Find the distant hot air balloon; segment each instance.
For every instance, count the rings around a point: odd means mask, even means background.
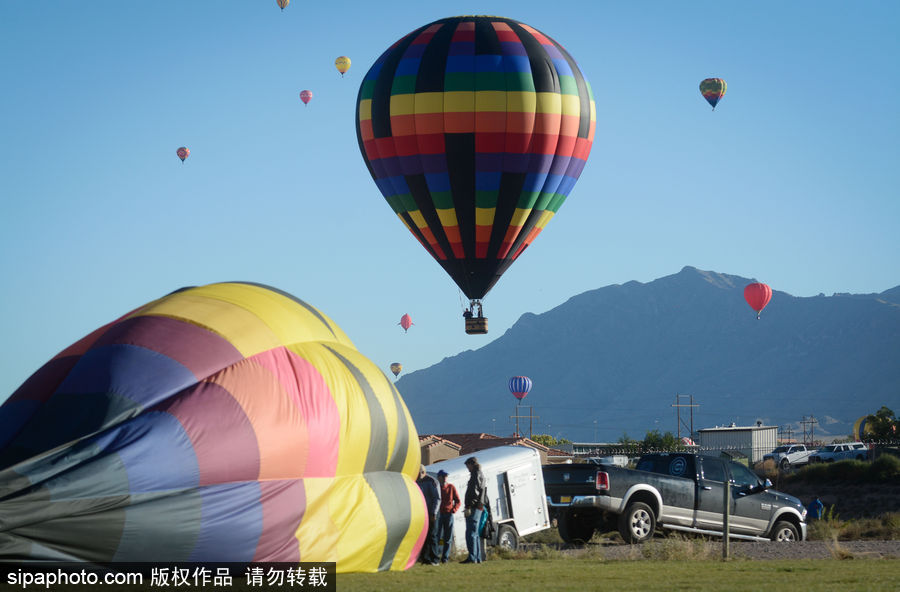
[[[532,380],[525,376],[515,376],[509,379],[509,390],[519,402],[528,394],[532,387]]]
[[[591,88],[573,59],[561,45],[531,26],[507,18],[487,16],[462,16],[442,19],[418,28],[387,49],[365,75],[357,99],[357,132],[360,149],[372,177],[393,211],[471,301],[465,321],[467,333],[486,334],[487,324],[478,304],[507,269],[536,238],[566,199],[586,163],[594,137],[596,113]]]
[[[426,535],[429,517],[415,480],[422,459],[414,423],[398,391],[377,366],[356,349],[346,334],[319,309],[283,291],[252,283],[223,283],[178,290],[144,305],[85,336],[47,362],[0,405],[0,561],[155,562],[335,562],[337,572],[369,572],[407,569],[415,563]]]
[[[398,363],[395,362],[390,365],[390,368],[395,377],[399,375],[400,372],[401,374],[402,368],[402,364]]]
[[[340,73],[342,77],[347,72],[351,65],[351,61],[349,57],[345,56],[339,56],[335,61],[335,66]]]
[[[177,155],[181,160],[183,164],[185,160],[190,154],[190,150],[188,148],[184,147],[179,147],[176,152]]]
[[[765,308],[771,299],[772,295],[772,290],[768,285],[761,283],[751,283],[745,287],[744,292],[745,299],[752,309],[757,311],[759,320],[761,311]]]
[[[700,84],[700,90],[703,96],[715,111],[715,108],[720,99],[726,94],[727,86],[726,82],[720,78],[706,78]]]
[[[284,8],[288,6],[290,2],[290,0],[276,0],[277,5],[281,8],[283,12]]]
[[[400,322],[398,324],[403,328],[406,333],[410,326],[414,325],[409,314],[404,314],[401,318]]]
[[[312,92],[308,90],[302,90],[299,95],[301,100],[305,105],[309,103],[313,96]]]
[[[852,437],[858,441],[862,441],[868,438],[871,438],[874,433],[872,426],[872,420],[876,418],[870,415],[866,415],[856,420],[853,426]]]

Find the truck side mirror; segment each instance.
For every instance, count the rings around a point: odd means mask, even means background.
[[[750,487],[749,492],[751,494],[755,494],[760,493],[765,491],[772,486],[771,480],[767,478],[764,482],[759,484],[755,486]]]

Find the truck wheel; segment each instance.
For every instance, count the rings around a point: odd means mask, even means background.
[[[560,512],[558,523],[558,532],[563,541],[569,544],[580,544],[587,543],[593,536],[595,528],[594,529],[595,512],[591,511],[570,510]]]
[[[647,504],[640,502],[634,502],[629,504],[624,513],[619,516],[619,531],[624,540],[628,543],[639,543],[651,538],[655,530],[655,517],[653,511]]]
[[[781,470],[785,471],[789,469],[790,468],[790,464],[789,459],[785,458],[781,460],[780,466]]]
[[[504,524],[499,526],[498,531],[497,546],[514,551],[518,549],[518,536],[516,531],[513,527]]]
[[[770,536],[772,541],[781,542],[795,542],[799,541],[799,535],[797,529],[792,523],[785,521],[779,521],[775,523]]]

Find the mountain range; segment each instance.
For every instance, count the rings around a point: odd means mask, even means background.
[[[481,348],[460,353],[430,367],[403,376],[396,384],[420,433],[488,432],[498,435],[519,434],[548,434],[578,442],[614,442],[625,435],[641,440],[650,429],[686,436],[693,430],[724,425],[778,425],[785,437],[803,438],[805,434],[827,440],[850,434],[854,420],[886,405],[900,414],[900,286],[875,294],[840,294],[798,297],[777,290],[759,318],[743,299],[743,287],[756,280],[686,266],[678,273],[646,283],[632,281],[585,292],[542,314],[525,313],[500,337]],[[519,405],[507,388],[510,376],[530,376],[534,386]]]

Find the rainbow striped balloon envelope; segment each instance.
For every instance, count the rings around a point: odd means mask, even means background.
[[[41,367],[0,408],[0,559],[108,562],[170,562],[331,561],[340,572],[406,569],[415,561],[428,527],[424,500],[415,482],[420,462],[417,433],[405,404],[387,376],[357,350],[340,328],[316,308],[286,293],[257,284],[224,283],[179,290],[134,311],[84,337]]]
[[[389,47],[368,71],[360,87],[357,104],[357,134],[361,153],[378,188],[399,218],[470,299],[481,299],[519,255],[530,245],[562,205],[582,171],[593,143],[596,115],[591,88],[573,59],[561,45],[531,26],[507,18],[487,16],[463,16],[442,19],[416,29]]]

